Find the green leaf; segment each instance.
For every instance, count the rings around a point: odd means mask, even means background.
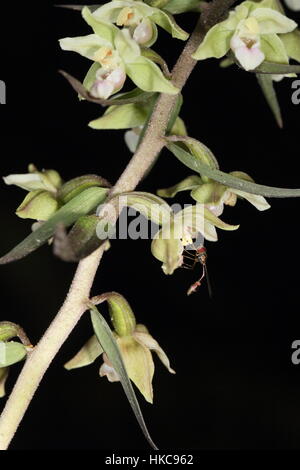
[[[174,86],[171,81],[167,80],[164,76],[159,67],[150,60],[145,57],[140,56],[132,63],[126,63],[126,71],[128,75],[134,83],[144,91],[153,92],[158,92],[170,94],[175,94],[179,93],[179,89]]]
[[[8,253],[0,259],[0,264],[6,264],[20,259],[26,256],[47,242],[47,240],[53,236],[58,225],[63,224],[66,228],[78,220],[81,216],[89,214],[92,211],[101,203],[105,200],[108,190],[103,188],[94,187],[86,190],[73,199],[60,209],[47,221],[39,228],[32,233]]]
[[[6,342],[0,341],[0,368],[6,367],[16,363],[24,359],[27,354],[27,353],[26,349],[24,345],[18,342],[12,342],[14,341]]]
[[[279,127],[282,128],[283,124],[281,112],[275,89],[273,83],[272,77],[268,75],[257,74],[257,78],[262,90],[266,100],[268,103],[274,116]]]
[[[273,187],[258,184],[243,180],[232,175],[230,175],[219,170],[211,168],[197,159],[191,153],[187,152],[178,145],[172,143],[168,143],[167,147],[181,162],[189,168],[202,175],[204,175],[226,186],[253,194],[261,195],[267,197],[283,198],[288,197],[300,197],[300,189],[289,189]]]
[[[136,396],[129,378],[121,355],[115,339],[106,321],[95,306],[91,306],[91,318],[94,330],[100,344],[116,372],[118,374],[125,393],[145,437],[152,448],[157,450],[156,446],[152,440],[148,431],[140,408]]]
[[[180,93],[177,98],[174,106],[172,110],[171,114],[166,131],[166,135],[171,134],[176,131],[179,130],[178,134],[176,132],[176,135],[184,135],[186,134],[186,129],[183,121],[178,118],[180,112],[182,107],[183,101],[183,97],[181,93]]]
[[[276,74],[283,75],[293,73],[300,74],[300,65],[293,65],[279,64],[267,62],[263,62],[261,65],[254,70],[250,71],[253,72],[263,74],[271,74],[275,75]]]
[[[64,369],[70,370],[86,366],[91,364],[104,352],[96,336],[94,334],[85,344],[75,356],[64,365]]]

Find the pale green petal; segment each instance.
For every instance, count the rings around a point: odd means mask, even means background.
[[[60,45],[63,50],[71,51],[76,52],[85,57],[93,61],[96,51],[98,51],[100,47],[105,46],[111,47],[111,44],[109,42],[95,34],[85,36],[70,38],[65,38],[60,40]]]
[[[263,0],[263,1],[255,3],[255,7],[252,7],[251,11],[252,10],[258,8],[270,8],[279,12],[284,13],[284,10],[279,0]]]
[[[182,191],[191,190],[198,187],[202,182],[201,177],[200,177],[196,175],[193,175],[186,178],[180,182],[173,186],[165,189],[161,189],[157,191],[157,193],[160,197],[169,198],[175,197],[177,193]]]
[[[250,16],[255,18],[259,22],[260,34],[264,34],[281,33],[279,34],[287,33],[293,31],[297,27],[297,23],[278,12],[269,8],[259,8],[252,12]]]
[[[135,62],[137,58],[141,55],[141,50],[137,42],[133,40],[128,29],[119,30],[116,36],[115,41],[115,46],[120,56],[125,63],[130,63]]]
[[[89,123],[89,127],[96,129],[124,129],[138,127],[144,124],[147,118],[148,112],[145,106],[143,106],[140,104],[131,103],[119,106],[110,106],[101,118],[94,120]]]
[[[89,91],[90,91],[96,79],[96,74],[99,69],[101,66],[98,62],[94,62],[88,71],[83,82],[83,86]]]
[[[28,219],[26,218],[43,221],[47,220],[57,211],[59,206],[57,201],[54,196],[50,193],[46,191],[35,190],[37,191],[31,191],[25,198],[21,205],[16,209],[16,215],[21,218]]]
[[[148,59],[141,56],[136,59],[135,63],[126,63],[126,71],[128,75],[135,84],[140,88],[145,91],[152,91],[170,94],[177,94],[179,91],[169,80],[165,78],[158,66]]]
[[[39,174],[27,173],[29,174],[16,174],[8,175],[7,177],[3,177],[4,183],[8,185],[15,185],[19,187],[28,191],[36,190],[41,189],[39,190],[45,189],[45,185],[42,178]]]
[[[297,30],[287,34],[281,35],[280,38],[283,43],[287,53],[290,58],[300,62],[300,31],[298,28]]]
[[[96,18],[95,14],[92,14],[88,7],[84,7],[82,11],[82,15],[84,19],[98,36],[112,44],[114,43],[114,39],[119,30],[117,27],[110,23],[99,20],[101,19]]]
[[[264,197],[257,195],[251,194],[246,192],[231,188],[230,191],[243,198],[250,202],[250,203],[260,211],[263,211],[268,209],[271,207],[268,203]]]
[[[211,28],[206,35],[204,39],[196,51],[192,56],[195,60],[203,60],[209,58],[220,58],[224,56],[229,51],[230,47],[230,41],[234,32],[234,30],[228,28],[221,23]]]
[[[11,341],[7,342],[0,341],[0,369],[14,364],[24,359],[27,354],[26,347],[22,344],[18,342]]]
[[[163,263],[162,268],[165,274],[170,275],[182,264],[182,255],[183,247],[180,239],[173,238],[172,235],[167,238],[163,238],[163,236],[167,236],[166,231],[160,230],[153,240],[151,245],[151,249],[153,256]]]
[[[205,208],[204,210],[205,218],[216,227],[223,230],[229,231],[233,231],[238,229],[239,227],[239,225],[231,225],[224,222],[219,218],[217,217],[211,212],[207,209]]]
[[[227,187],[215,182],[207,183],[201,185],[194,189],[191,193],[191,197],[199,203],[204,204],[208,204],[214,206],[216,206],[222,203],[222,198],[227,189]]]
[[[261,35],[261,49],[265,55],[265,60],[273,63],[288,64],[289,59],[287,54],[283,43],[279,37],[275,34]]]
[[[218,237],[214,226],[210,221],[205,215],[205,209],[203,204],[197,204],[192,206],[190,206],[181,211],[174,216],[174,224],[177,237],[181,236],[183,238],[187,236],[188,233],[194,239],[199,231],[204,237],[206,239],[210,241],[217,241]]]
[[[165,11],[157,9],[156,8],[154,12],[151,16],[151,19],[157,24],[168,32],[172,35],[172,37],[183,40],[187,40],[189,36],[189,34],[182,29],[176,22],[173,16]]]
[[[94,16],[96,20],[105,21],[109,23],[116,23],[119,14],[121,10],[126,2],[122,1],[115,1],[111,2],[112,1],[100,6],[100,7],[93,11],[93,16]]]
[[[126,368],[128,376],[137,387],[149,403],[153,403],[153,394],[152,381],[154,373],[154,365],[151,353],[147,348],[139,343],[132,337],[124,337],[116,339]]]
[[[83,367],[91,364],[104,352],[96,336],[93,335],[75,356],[64,365],[65,369],[70,370],[77,368]]]
[[[175,372],[170,366],[170,362],[166,354],[163,350],[158,343],[150,334],[136,331],[134,334],[134,338],[141,344],[147,348],[151,350],[155,351],[162,363],[163,363],[170,373],[175,374]]]

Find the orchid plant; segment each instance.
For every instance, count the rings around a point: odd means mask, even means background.
[[[61,310],[37,346],[33,346],[20,326],[4,320],[0,323],[0,397],[5,396],[5,381],[13,364],[26,359],[23,369],[0,417],[0,449],[7,448],[50,362],[86,310],[90,311],[94,334],[64,367],[69,370],[89,365],[101,356],[103,360],[98,375],[121,383],[146,438],[152,447],[156,448],[147,430],[133,387],[132,381],[148,402],[153,403],[153,380],[154,371],[153,350],[171,374],[175,373],[166,354],[144,325],[138,324],[129,302],[120,293],[110,292],[90,298],[90,290],[101,259],[111,247],[108,238],[99,238],[99,227],[112,229],[123,207],[132,207],[159,227],[151,243],[152,254],[162,265],[163,272],[168,276],[183,265],[186,248],[194,245],[199,234],[210,242],[218,242],[217,230],[238,231],[239,225],[230,225],[222,219],[226,206],[234,207],[239,199],[246,200],[261,212],[271,208],[267,198],[300,196],[300,189],[292,190],[259,185],[242,169],[226,173],[220,170],[217,158],[205,144],[188,135],[187,128],[180,115],[183,98],[181,92],[189,76],[198,62],[210,58],[223,59],[220,65],[233,65],[255,74],[278,124],[283,125],[273,81],[300,73],[300,46],[300,31],[280,0],[261,0],[238,2],[231,0],[214,0],[208,3],[198,0],[113,0],[98,6],[68,6],[79,11],[91,30],[89,35],[59,39],[61,50],[75,52],[93,64],[82,61],[86,76],[82,84],[67,72],[63,73],[80,98],[107,109],[88,124],[93,130],[118,129],[125,130],[125,142],[134,156],[114,186],[99,175],[83,175],[65,182],[55,170],[39,170],[31,163],[26,174],[14,174],[4,177],[4,184],[18,186],[28,193],[16,211],[18,217],[35,221],[27,238],[0,259],[2,265],[21,259],[48,242],[53,246],[54,253],[62,259],[79,263],[71,288]],[[183,164],[183,180],[168,189],[157,189],[156,195],[133,190],[151,168],[164,147]],[[168,68],[166,61],[153,49],[161,28],[170,34],[170,41],[185,41],[185,47],[172,72]],[[177,212],[165,201],[183,191],[190,191],[193,204]],[[180,27],[180,14],[190,12],[199,17],[195,30],[190,34]],[[104,302],[108,304],[111,327],[96,307]],[[291,10],[300,10],[299,0],[285,0]],[[192,175],[184,174],[184,165],[193,171]]]

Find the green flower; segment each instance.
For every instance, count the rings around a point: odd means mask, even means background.
[[[145,91],[177,94],[178,90],[170,81],[166,79],[157,65],[149,59],[143,56],[141,48],[136,41],[132,38],[129,30],[125,28],[121,30],[112,24],[98,20],[90,11],[86,6],[82,11],[82,15],[86,22],[92,27],[94,34],[82,37],[66,38],[60,40],[60,45],[63,50],[73,51],[78,53],[94,62],[85,79],[84,84],[93,96],[104,99],[119,91],[123,87],[127,74],[135,84],[141,89]]]
[[[150,47],[156,40],[158,34],[156,24],[160,26],[168,32],[174,37],[182,40],[186,40],[190,36],[177,25],[174,18],[168,13],[162,10],[150,6],[141,1],[112,1],[95,10],[92,14],[95,19],[101,21],[115,24],[120,27],[124,27],[128,28],[134,40],[139,44],[143,46]]]
[[[223,57],[231,49],[242,67],[246,70],[252,70],[259,66],[264,60],[275,63],[287,64],[289,60],[289,54],[293,58],[285,44],[283,38],[286,33],[290,33],[296,29],[297,24],[278,11],[278,7],[274,0],[264,0],[260,3],[247,1],[238,6],[234,10],[230,12],[228,19],[216,25],[208,31],[203,41],[193,55],[194,59],[201,60],[212,57],[219,58]]]
[[[248,201],[260,211],[268,210],[270,206],[267,202],[264,197],[248,193],[234,188],[230,188],[212,180],[205,181],[199,176],[194,175],[184,179],[183,181],[169,188],[156,191],[160,197],[174,197],[179,192],[189,190],[191,191],[191,197],[200,204],[204,204],[206,208],[210,210],[215,216],[219,216],[223,213],[224,205],[234,206],[237,201],[237,196]],[[234,171],[229,174],[239,178],[253,182],[253,180],[250,176],[243,172]]]
[[[29,192],[28,193],[21,205],[17,208],[16,213],[20,218],[28,218],[43,221],[47,220],[59,209],[59,203],[57,199],[57,193],[62,184],[61,176],[54,170],[48,170],[38,171],[35,166],[31,164],[28,168],[29,173],[25,174],[15,174],[2,178],[7,185],[15,185]]]
[[[179,267],[183,264],[183,255],[184,247],[192,244],[194,239],[196,239],[199,233],[206,239],[210,241],[217,241],[218,237],[216,231],[216,227],[225,230],[230,231],[238,229],[240,225],[229,225],[218,218],[215,214],[202,204],[197,204],[186,208],[176,213],[174,213],[170,219],[164,223],[159,231],[155,236],[152,243],[151,249],[154,256],[163,263],[162,266],[164,273],[170,275]]]
[[[154,364],[152,356],[152,351],[154,351],[170,373],[175,374],[174,370],[171,369],[169,359],[156,340],[150,335],[148,330],[144,325],[136,324],[136,320],[131,308],[125,298],[117,293],[113,292],[102,296],[108,301],[110,315],[114,328],[114,335],[125,365],[128,376],[138,388],[148,402],[153,403],[153,390],[152,383],[154,372]],[[94,334],[75,356],[65,364],[65,368],[69,370],[85,366],[91,364],[103,353],[103,363],[100,368],[99,373],[101,377],[106,376],[110,382],[115,382],[119,381],[119,377],[99,343]]]

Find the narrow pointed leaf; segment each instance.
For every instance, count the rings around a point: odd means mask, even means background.
[[[156,446],[152,440],[147,429],[141,410],[131,383],[129,378],[121,355],[115,339],[106,321],[94,305],[91,309],[91,317],[94,330],[100,344],[104,351],[108,357],[110,362],[120,378],[120,380],[126,395],[145,437],[152,448],[157,450]]]
[[[8,253],[0,259],[0,264],[4,264],[18,260],[26,256],[47,242],[47,240],[53,236],[58,225],[62,224],[66,227],[68,227],[78,220],[81,216],[89,214],[93,210],[106,198],[108,191],[107,189],[96,187],[87,189],[74,198],[60,209],[47,221],[39,228],[32,233]]]
[[[283,122],[279,103],[277,97],[272,78],[270,75],[256,74],[260,86],[267,102],[269,105],[279,127],[282,128],[283,126]]]
[[[272,74],[277,75],[275,74],[283,75],[293,73],[300,74],[300,65],[294,65],[280,64],[267,62],[263,62],[260,66],[255,69],[249,72],[253,72],[261,74]]]
[[[182,149],[179,145],[170,142],[166,145],[172,153],[185,165],[189,168],[202,175],[204,175],[226,186],[253,194],[261,195],[267,197],[283,198],[288,197],[300,197],[300,189],[291,189],[272,187],[266,186],[243,180],[234,176],[228,174],[216,169],[213,169],[201,162],[188,152]]]

